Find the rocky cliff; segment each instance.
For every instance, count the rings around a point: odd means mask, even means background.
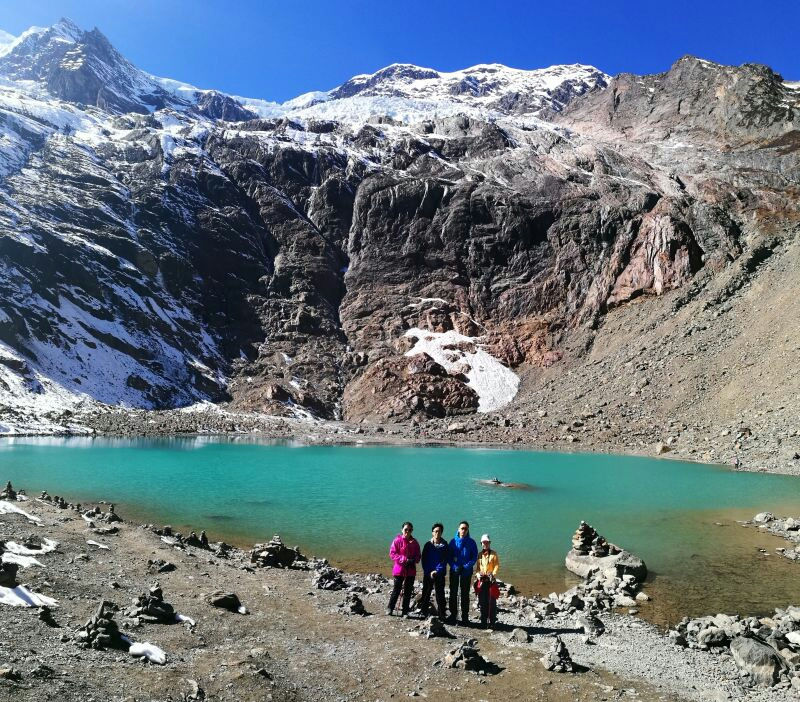
[[[726,67],[687,57],[659,76],[609,76],[584,65],[525,72],[491,64],[449,74],[400,64],[282,105],[238,98],[146,75],[127,62],[96,29],[87,33],[64,21],[46,30],[32,30],[0,50],[0,301],[0,424],[8,431],[24,426],[66,426],[76,405],[98,403],[160,409],[205,400],[273,413],[381,422],[528,408],[547,383],[587,366],[610,322],[645,300],[653,327],[661,324],[656,299],[709,304],[720,288],[757,274],[761,262],[796,239],[798,218],[800,89],[763,66]]]

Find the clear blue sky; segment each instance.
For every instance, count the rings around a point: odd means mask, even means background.
[[[589,63],[613,75],[620,72],[649,73],[666,70],[677,58],[688,53],[725,64],[766,63],[790,80],[800,80],[800,2],[796,0],[745,1],[741,0],[670,0],[666,2],[609,0],[537,2],[533,0],[500,1],[484,0],[393,0],[386,2],[295,0],[0,0],[0,28],[16,35],[31,25],[48,26],[65,15],[87,30],[97,26],[126,57],[148,72],[239,95],[282,101],[308,91],[330,89],[355,74],[372,72],[393,62],[406,62],[448,71],[480,63],[496,62],[520,68],[537,68],[560,63]]]

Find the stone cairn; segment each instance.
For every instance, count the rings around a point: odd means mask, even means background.
[[[559,636],[556,636],[550,649],[540,660],[546,669],[555,672],[574,672],[574,665],[567,648]]]
[[[163,593],[158,583],[154,583],[145,594],[143,593],[134,601],[133,606],[125,610],[125,615],[130,618],[137,618],[141,621],[152,623],[161,623],[172,624],[177,622],[176,613],[172,605],[164,601]]]
[[[296,568],[304,568],[307,562],[307,558],[301,553],[298,547],[290,548],[284,545],[280,536],[276,534],[272,538],[270,542],[266,544],[255,544],[250,554],[250,559],[251,563],[259,567]]]
[[[572,547],[579,555],[591,555],[595,557],[603,557],[620,553],[620,548],[610,543],[603,537],[590,525],[584,521],[581,521],[579,526],[572,538]]]
[[[483,674],[499,672],[498,667],[481,656],[478,649],[476,639],[471,639],[451,650],[440,660],[434,664],[446,668],[453,668]]]
[[[130,644],[121,634],[116,623],[112,618],[117,608],[113,603],[102,601],[96,612],[77,633],[74,638],[74,643],[85,648],[90,648],[102,650],[112,648],[126,650],[130,649]]]
[[[328,590],[337,590],[346,589],[348,585],[343,578],[343,571],[325,564],[319,564],[312,577],[312,583],[317,589]]]
[[[354,592],[350,592],[346,596],[343,602],[338,605],[342,612],[346,614],[350,614],[362,616],[368,615],[368,613],[364,606],[363,602],[359,596]]]
[[[6,485],[2,492],[0,492],[0,499],[5,500],[13,501],[17,499],[17,492],[13,489],[11,481],[7,481]]]

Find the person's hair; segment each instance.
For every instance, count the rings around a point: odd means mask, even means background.
[[[444,531],[444,527],[442,523],[436,522],[438,523],[434,523],[431,528],[431,531],[435,530],[437,527],[443,531]]]
[[[407,526],[411,528],[413,531],[413,524],[409,521],[407,521],[402,524],[402,528],[404,528]]]
[[[463,524],[464,526],[465,524],[468,530],[469,528],[469,522],[465,520],[461,520],[463,521],[459,522],[459,527]]]

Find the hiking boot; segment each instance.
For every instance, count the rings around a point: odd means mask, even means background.
[[[392,608],[388,608],[388,606],[386,610],[386,615],[388,616],[392,616],[393,612]]]

